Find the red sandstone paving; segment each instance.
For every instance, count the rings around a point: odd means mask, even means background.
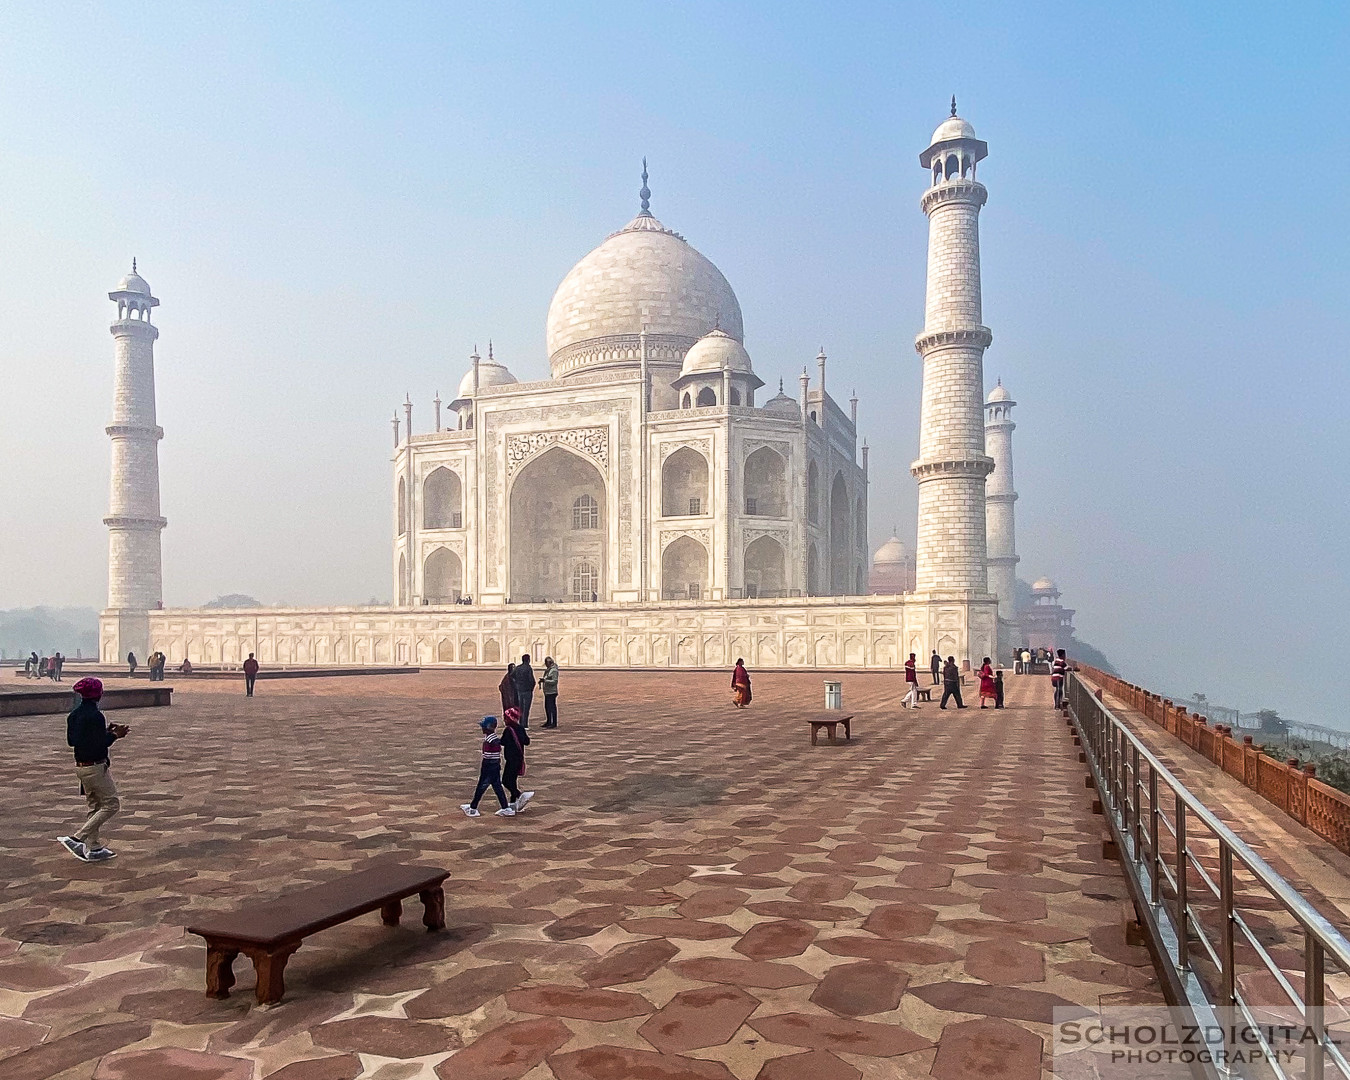
[[[797,717],[815,707],[820,675],[760,675],[750,713],[731,712],[719,674],[569,674],[561,732],[539,732],[530,756],[535,802],[519,819],[463,819],[457,808],[474,783],[474,717],[495,708],[491,673],[442,673],[270,683],[251,701],[228,685],[182,684],[171,709],[137,711],[114,762],[126,809],[108,831],[120,859],[98,867],[75,862],[53,842],[83,816],[53,717],[11,718],[0,780],[0,1010],[0,1074],[17,1077],[178,1076],[354,1080],[363,1054],[428,1059],[442,1078],[593,1080],[848,1080],[922,1059],[941,1080],[1029,1076],[1040,1069],[1041,1029],[1055,1002],[1094,1007],[1123,993],[1160,1001],[1145,950],[1124,944],[1118,868],[1093,852],[1100,831],[1069,734],[1049,708],[1046,680],[1010,680],[1009,707],[994,722],[927,711],[897,715],[894,677],[844,675],[858,739],[812,749]],[[201,994],[205,950],[181,926],[248,897],[270,897],[392,856],[449,867],[446,934],[422,934],[413,904],[393,931],[371,916],[312,938],[287,966],[287,1003],[271,1010],[252,1007],[252,968],[241,958],[233,997],[214,1003]]]

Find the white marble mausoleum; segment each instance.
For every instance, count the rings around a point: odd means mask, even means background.
[[[750,357],[737,295],[715,265],[652,214],[645,165],[639,214],[575,264],[554,293],[544,332],[550,379],[521,382],[496,355],[472,355],[453,399],[416,416],[410,400],[395,417],[391,483],[392,606],[330,609],[163,609],[160,605],[158,482],[148,474],[161,433],[155,419],[150,286],[134,273],[111,296],[118,304],[118,402],[144,402],[143,416],[115,424],[109,609],[103,615],[101,652],[108,662],[159,648],[176,663],[237,663],[251,651],[265,664],[495,664],[522,652],[551,653],[563,664],[723,666],[742,655],[753,666],[896,667],[911,650],[926,658],[930,649],[977,659],[995,648],[999,612],[986,577],[984,486],[992,464],[984,449],[982,353],[991,335],[979,322],[978,214],[986,190],[973,177],[985,146],[953,112],[920,160],[931,180],[921,205],[932,219],[926,328],[917,343],[926,375],[915,476],[920,485],[917,592],[868,596],[868,448],[858,445],[856,395],[843,408],[827,390],[827,356],[769,394]]]

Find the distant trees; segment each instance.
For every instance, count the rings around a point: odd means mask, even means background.
[[[220,595],[202,606],[209,609],[259,608],[264,605],[253,597],[246,594],[233,593]]]

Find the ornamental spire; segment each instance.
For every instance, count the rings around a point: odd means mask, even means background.
[[[642,186],[639,193],[641,202],[641,215],[650,216],[650,200],[651,192],[648,186],[648,177],[647,160],[644,155],[643,161],[642,180]]]
[[[951,116],[954,117],[957,115],[956,97],[953,94],[951,101]]]

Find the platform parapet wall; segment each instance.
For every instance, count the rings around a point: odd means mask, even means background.
[[[1113,697],[1156,726],[1160,727],[1343,852],[1350,853],[1350,796],[1316,779],[1314,764],[1301,764],[1295,759],[1275,760],[1249,734],[1235,740],[1230,726],[1212,723],[1205,717],[1158,695],[1089,665],[1075,662],[1074,669],[1084,682]]]
[[[150,649],[163,651],[174,667],[186,656],[194,663],[239,663],[252,651],[262,664],[388,664],[497,666],[524,653],[554,656],[563,667],[714,667],[731,665],[739,657],[754,669],[833,668],[900,669],[911,650],[925,663],[932,648],[963,661],[991,654],[995,640],[997,600],[990,595],[933,594],[917,598],[911,595],[863,597],[607,605],[598,604],[280,609],[164,609],[148,613]],[[116,639],[116,619],[105,615],[100,631],[104,644]]]

